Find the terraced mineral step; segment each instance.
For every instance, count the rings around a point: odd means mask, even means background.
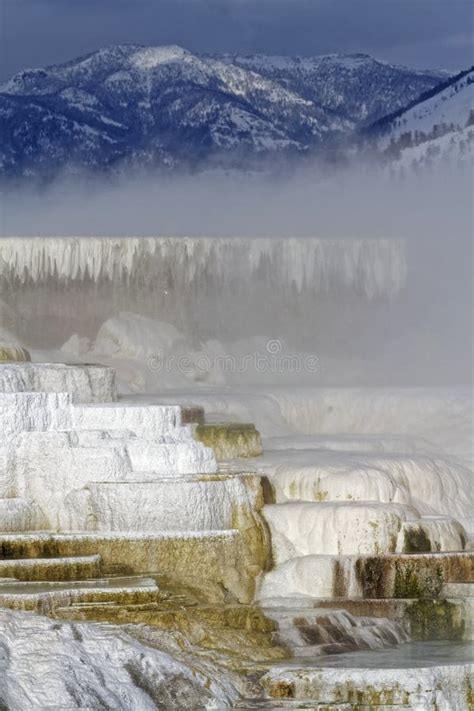
[[[153,405],[133,403],[125,403],[118,402],[89,405],[77,405],[72,407],[72,422],[74,428],[90,430],[104,429],[108,430],[119,429],[129,430],[139,435],[143,433],[150,437],[160,436],[172,433],[175,429],[181,427],[181,410],[179,406],[169,405]]]
[[[78,364],[70,365],[55,363],[7,363],[0,366],[0,392],[8,393],[29,392],[58,393],[70,393],[76,402],[108,402],[116,399],[115,372],[111,367],[101,365],[85,364]]]
[[[470,529],[472,525],[472,502],[468,491],[472,476],[470,468],[450,457],[435,456],[398,449],[382,452],[372,451],[337,451],[333,448],[316,450],[295,448],[289,443],[288,449],[268,451],[258,463],[258,470],[267,477],[276,503],[294,502],[355,501],[397,502],[411,505],[415,502],[423,516],[435,511],[448,513]]]
[[[38,503],[45,515],[45,523],[42,528],[60,529],[66,499],[70,492],[86,486],[99,472],[104,480],[124,479],[133,471],[126,448],[117,441],[114,446],[80,446],[71,432],[28,432],[19,436],[10,454],[9,470],[14,473],[17,492],[21,495],[34,500]]]
[[[10,345],[4,344],[0,344],[0,363],[23,362],[27,362],[31,361],[31,356],[27,349],[19,346]]]
[[[91,448],[102,447],[126,446],[129,442],[149,442],[148,438],[142,437],[127,429],[108,429],[104,428],[94,429],[72,429],[70,423],[69,427],[62,427],[58,430],[29,431],[22,434],[18,440],[23,446],[28,445],[32,446],[40,442],[46,446],[63,446]],[[152,441],[156,443],[171,444],[181,440],[178,435],[183,434],[183,440],[187,441],[191,440],[190,431],[184,427],[178,430]]]
[[[461,524],[449,517],[435,516],[421,518],[415,508],[405,505],[372,501],[340,502],[294,502],[266,505],[262,512],[270,528],[272,539],[273,560],[277,565],[291,558],[305,555],[356,554],[378,554],[400,552],[405,553],[451,551],[462,551],[466,540],[466,534]]]
[[[445,516],[424,516],[417,520],[403,521],[397,540],[397,551],[406,553],[461,551],[465,549],[467,535],[463,526],[455,519]]]
[[[101,555],[104,574],[113,572],[164,575],[176,582],[202,590],[205,600],[212,602],[222,602],[227,590],[240,602],[248,603],[253,599],[255,591],[255,578],[261,571],[267,560],[266,541],[262,532],[252,529],[243,533],[235,529],[229,530],[192,531],[134,532],[127,531],[103,532],[55,533],[44,531],[15,534],[0,534],[0,558],[8,559],[42,557],[67,557],[77,555]],[[200,570],[200,576],[196,576],[196,570]]]
[[[159,583],[160,592],[155,601],[148,602],[124,603],[120,601],[113,605],[109,602],[83,602],[75,603],[67,607],[55,609],[55,617],[59,616],[65,619],[84,620],[94,620],[122,624],[144,624],[166,630],[181,631],[188,635],[192,628],[197,629],[199,636],[205,628],[212,628],[228,636],[233,647],[236,641],[232,639],[233,632],[255,635],[264,635],[266,642],[269,642],[269,633],[276,628],[274,623],[264,615],[260,609],[252,605],[227,604],[219,605],[207,605],[199,603],[186,591],[183,595]],[[279,654],[277,658],[282,658],[284,654]]]
[[[70,395],[63,393],[22,392],[8,393],[0,392],[0,430],[3,436],[3,444],[12,441],[22,432],[36,430],[52,430],[69,429],[71,425],[70,406],[72,400]]]
[[[200,532],[184,531],[153,533],[119,531],[94,533],[89,532],[59,533],[44,531],[0,534],[0,559],[63,557],[71,557],[75,555],[86,556],[100,554],[105,566],[125,565],[133,572],[140,572],[140,568],[152,572],[160,573],[160,561],[164,552],[160,548],[190,544],[190,548],[213,541],[231,541],[239,536],[237,530],[209,531],[204,535]]]
[[[442,592],[442,596],[445,597],[451,606],[457,605],[462,607],[463,612],[463,618],[465,622],[464,627],[463,638],[466,639],[474,640],[474,583],[448,583],[443,586]]]
[[[281,709],[303,711],[374,711],[380,709],[384,711],[413,711],[413,706],[403,704],[389,705],[384,704],[383,707],[364,706],[347,704],[319,703],[315,700],[310,701],[286,699],[246,699],[241,701],[237,701],[232,707],[236,709],[241,709],[245,711],[277,711]]]
[[[12,577],[20,581],[52,581],[81,580],[89,578],[95,578],[100,574],[101,560],[100,554],[89,556],[76,556],[57,558],[14,559],[0,560],[0,578]]]
[[[6,580],[4,579],[0,581],[0,590],[2,594],[6,593],[22,595],[48,593],[69,590],[86,590],[90,591],[101,590],[113,591],[132,588],[143,588],[157,590],[158,587],[154,578],[142,576],[110,576],[97,578],[62,581],[28,581]]]
[[[444,583],[449,582],[474,582],[474,553],[468,552],[429,553],[425,554],[396,554],[365,556],[347,556],[309,555],[291,559],[266,574],[259,592],[260,599],[280,597],[304,596],[323,598],[421,598],[430,599],[439,597]]]
[[[13,485],[10,480],[13,476],[15,492],[38,503],[45,515],[43,527],[55,530],[80,530],[90,528],[87,524],[88,512],[84,512],[84,520],[71,523],[67,515],[67,498],[75,491],[80,492],[76,495],[83,498],[85,489],[100,476],[101,481],[118,482],[137,480],[133,469],[144,469],[155,473],[153,478],[157,480],[163,476],[181,477],[196,473],[214,473],[218,467],[212,450],[193,440],[185,428],[178,428],[187,432],[187,440],[156,444],[142,441],[136,444],[132,441],[121,442],[114,437],[104,446],[90,438],[85,445],[76,433],[70,431],[50,432],[31,432],[23,433],[5,455],[10,479],[2,485],[2,490],[10,491]]]
[[[155,602],[159,597],[159,589],[154,579],[139,576],[113,577],[85,580],[54,582],[0,582],[0,606],[16,609],[35,611],[41,614],[48,614],[57,607],[62,607],[80,603],[91,603],[95,602],[117,604],[133,604]]]
[[[455,641],[472,639],[472,612],[469,605],[462,599],[445,599],[444,592],[440,598],[430,599],[357,599],[283,598],[265,601],[265,610],[271,614],[271,605],[278,610],[283,608],[291,611],[296,616],[304,617],[312,612],[312,608],[327,609],[343,609],[356,618],[385,618],[401,624],[409,633],[411,639],[424,641],[433,640],[451,640]]]
[[[133,470],[134,463],[156,473],[155,480],[161,476],[182,476],[195,473],[214,473],[218,469],[213,451],[192,439],[189,428],[174,425],[156,438],[165,442],[153,443],[141,441],[135,446],[132,440],[137,437],[127,429],[127,439],[123,443],[117,437],[107,437],[107,447],[102,444],[102,436],[97,437],[97,431],[47,431],[23,432],[7,452],[2,449],[2,463],[5,458],[10,480],[0,482],[0,493],[7,494],[15,493],[25,498],[34,500],[45,515],[40,522],[35,522],[32,516],[25,514],[23,522],[18,512],[12,520],[11,504],[0,520],[0,530],[9,531],[18,531],[48,528],[55,530],[90,530],[97,527],[90,524],[95,513],[78,506],[88,495],[86,487],[100,475],[102,481],[136,481]],[[154,411],[161,417],[165,414],[165,424],[169,425],[180,408],[168,408],[159,406]],[[83,514],[81,519],[70,521],[68,502],[72,492],[76,492],[72,509]],[[14,433],[24,428],[29,429],[29,423],[23,421],[12,428]],[[127,413],[137,413],[137,406],[125,407]],[[116,415],[115,406],[105,407],[106,412]],[[64,410],[71,411],[70,403],[66,401]],[[46,426],[55,425],[52,419]],[[117,405],[119,414],[124,409]],[[114,431],[101,429],[101,433]],[[189,530],[194,527],[190,525],[184,527]],[[29,401],[23,404],[28,409]],[[142,415],[147,408],[141,408]],[[89,411],[95,411],[91,405]],[[170,410],[173,416],[168,417]]]
[[[216,459],[213,450],[199,442],[190,439],[184,442],[157,443],[131,442],[127,447],[133,469],[140,471],[153,471],[159,474],[173,475],[178,477],[186,474],[203,473],[213,473],[217,471]]]
[[[80,490],[70,495],[65,503],[62,528],[68,530],[123,531],[200,531],[225,530],[239,527],[239,519],[244,521],[247,529],[256,521],[255,512],[260,507],[261,491],[259,477],[218,475],[209,477],[158,479],[151,481],[91,481],[85,490]]]
[[[292,708],[307,708],[331,711],[354,711],[374,709],[454,709],[471,709],[471,682],[474,666],[471,661],[422,666],[422,659],[414,668],[405,666],[401,659],[398,667],[392,663],[391,668],[377,668],[376,656],[380,658],[384,651],[366,653],[373,656],[372,666],[364,667],[356,662],[356,657],[364,653],[345,655],[333,662],[333,668],[326,663],[327,668],[312,668],[296,665],[292,666],[276,665],[260,679],[269,709],[273,701],[287,700],[293,703],[306,701],[309,706],[297,705]],[[347,664],[350,657],[354,668],[343,668],[342,664]],[[402,650],[411,645],[402,645]],[[392,654],[391,650],[385,655]]]
[[[345,502],[291,502],[264,506],[262,513],[271,530],[273,558],[276,566],[292,558],[308,555],[367,554],[382,554],[396,551],[398,535],[404,521],[418,519],[419,515],[415,508],[406,505],[381,503],[373,501]]]
[[[195,437],[201,442],[214,450],[216,457],[218,461],[240,458],[256,457],[262,455],[262,443],[260,434],[253,423],[201,423],[195,426],[194,431]]]
[[[385,618],[355,617],[345,610],[316,608],[296,609],[276,607],[264,609],[265,614],[277,624],[277,631],[272,634],[277,643],[289,649],[294,657],[312,657],[324,654],[334,654],[361,649],[376,649],[399,644],[409,640],[406,628],[402,623]]]
[[[442,592],[442,596],[451,599],[459,599],[474,598],[474,582],[456,582],[454,583],[447,583],[443,585]]]

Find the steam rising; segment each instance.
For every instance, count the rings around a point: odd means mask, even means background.
[[[281,165],[271,174],[210,171],[194,175],[168,176],[151,172],[134,177],[100,180],[96,177],[64,177],[48,187],[40,189],[27,188],[4,190],[0,223],[0,233],[5,236],[18,235],[65,236],[69,235],[116,236],[148,235],[229,236],[308,236],[326,239],[332,237],[344,238],[419,237],[422,230],[432,240],[443,237],[448,225],[466,233],[470,222],[470,191],[472,187],[472,173],[447,169],[440,173],[409,176],[405,181],[393,181],[379,171],[372,171],[363,165],[344,170],[308,168],[291,172]]]
[[[173,321],[179,328],[190,329],[200,337],[227,337],[235,328],[235,337],[254,335],[279,337],[334,360],[347,360],[349,374],[352,360],[378,361],[377,382],[448,384],[465,383],[471,379],[472,349],[472,173],[444,166],[441,172],[413,174],[398,182],[364,164],[355,169],[323,171],[310,166],[302,170],[257,174],[227,173],[220,171],[173,177],[152,173],[112,181],[66,177],[48,188],[4,191],[1,233],[5,236],[46,235],[135,236],[118,261],[128,269],[129,255],[150,245],[136,236],[157,235],[221,237],[242,236],[241,249],[261,264],[262,251],[269,255],[280,251],[280,268],[287,260],[289,280],[298,272],[299,290],[318,273],[319,284],[336,257],[340,274],[373,274],[374,283],[365,289],[366,295],[398,295],[389,305],[367,307],[336,298],[287,299],[278,293],[281,274],[276,270],[266,286],[260,283],[261,271],[239,279],[237,241],[224,247],[229,259],[224,272],[238,287],[237,299],[221,285],[220,290],[202,297],[197,311],[192,303],[192,293],[178,308],[179,288],[172,296],[180,322]],[[204,243],[187,254],[188,280],[213,278],[225,262],[224,251],[214,265],[208,261],[201,271],[199,265],[205,252]],[[14,266],[19,245],[11,254],[3,243],[3,273]],[[360,252],[358,245],[380,240],[378,250]],[[26,294],[14,293],[15,305],[25,311]],[[168,320],[149,306],[146,315],[162,320]],[[402,242],[407,246],[401,263],[397,245]],[[283,248],[281,238],[292,238],[293,247]],[[364,380],[370,380],[373,367],[368,365]],[[329,245],[317,252],[316,243]],[[270,270],[277,262],[267,259]],[[339,254],[337,244],[346,244]],[[59,265],[67,255],[58,255]],[[121,309],[134,310],[121,303]],[[92,271],[100,266],[91,262]]]

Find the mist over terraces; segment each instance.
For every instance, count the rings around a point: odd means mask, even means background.
[[[472,183],[474,132],[474,68],[467,69],[467,34],[457,4],[377,3],[328,3],[280,2],[239,3],[220,9],[214,2],[66,3],[45,0],[25,15],[24,3],[9,3],[4,15],[15,30],[9,67],[22,67],[25,56],[63,63],[23,69],[0,86],[0,704],[0,711],[88,708],[92,711],[291,711],[474,711],[474,571],[472,347]],[[358,52],[359,47],[403,63],[442,68],[414,69]],[[241,49],[295,52],[301,55],[243,53]],[[100,49],[89,51],[91,24]],[[341,53],[302,56],[316,49]],[[118,44],[125,37],[145,44]]]

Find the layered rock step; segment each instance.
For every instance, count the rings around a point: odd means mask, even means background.
[[[245,638],[250,645],[257,643],[260,648],[256,653],[266,669],[273,659],[316,657],[361,649],[381,649],[396,645],[407,640],[407,634],[400,624],[386,620],[366,618],[356,619],[345,611],[337,610],[294,611],[261,609],[256,606],[233,605],[209,606],[190,601],[172,593],[169,598],[144,606],[139,603],[113,606],[102,602],[72,604],[66,607],[55,608],[54,615],[63,619],[84,620],[93,619],[115,623],[140,623],[166,630],[183,631],[188,635],[195,630],[201,635],[205,629],[208,635],[227,637],[235,651]],[[256,650],[250,647],[244,651],[249,655],[243,660],[245,665],[249,665]],[[256,669],[250,667],[249,674],[255,675]]]
[[[458,582],[456,583],[448,583],[444,585],[441,594],[451,606],[461,606],[463,613],[463,617],[465,621],[463,636],[466,639],[474,640],[474,582]]]
[[[384,443],[379,452],[359,450],[346,436],[342,452],[337,449],[338,442],[319,442],[321,449],[309,450],[306,440],[292,451],[278,450],[265,455],[258,469],[268,477],[269,502],[262,511],[271,533],[274,568],[264,575],[257,596],[265,609],[286,610],[288,615],[303,630],[291,631],[296,640],[303,635],[317,639],[318,629],[306,628],[306,620],[313,620],[320,610],[342,609],[359,621],[376,618],[396,623],[411,640],[470,640],[472,636],[470,598],[449,599],[447,593],[451,585],[473,581],[474,559],[467,551],[467,534],[461,523],[451,516],[434,515],[433,510],[444,510],[444,503],[468,522],[472,516],[468,503],[468,493],[460,486],[466,475],[457,464],[416,454],[401,456],[390,452],[391,442]],[[321,697],[307,695],[300,698],[326,706]],[[305,655],[304,645],[294,655]],[[317,657],[317,647],[308,657]]]
[[[76,580],[98,577],[101,571],[101,558],[98,554],[87,556],[75,556],[59,558],[9,559],[0,559],[0,578],[14,578],[19,581]]]
[[[35,392],[48,393],[72,393],[76,401],[83,402],[106,402],[116,400],[115,373],[111,367],[101,365],[81,364],[70,365],[55,363],[7,363],[0,368],[0,392],[5,393]]]
[[[262,443],[260,434],[253,424],[249,423],[227,422],[222,423],[214,422],[203,422],[195,426],[193,430],[195,438],[204,444],[208,447],[212,448],[218,461],[224,461],[239,458],[246,458],[257,457],[262,454]]]
[[[438,598],[444,583],[459,582],[470,583],[474,582],[474,552],[449,552],[444,553],[370,555],[352,556],[310,555],[290,559],[265,575],[259,591],[260,601],[269,598],[303,596],[315,598]]]
[[[3,434],[3,443],[14,442],[19,433],[37,430],[66,430],[71,428],[71,406],[72,400],[71,396],[65,393],[52,393],[0,392],[0,428]],[[4,366],[0,366],[1,371]]]
[[[307,666],[276,664],[259,680],[263,698],[250,705],[247,701],[237,704],[236,708],[308,708],[325,711],[354,711],[377,709],[398,711],[402,709],[444,709],[448,710],[472,708],[472,680],[474,665],[462,651],[450,654],[449,660],[424,658],[424,648],[414,645],[412,654],[408,658],[403,646],[398,657],[390,650],[344,655],[319,663],[315,661],[312,669]]]
[[[174,406],[148,406],[136,404],[123,404],[112,402],[97,404],[75,404],[74,394],[45,392],[0,392],[0,423],[5,437],[4,442],[14,441],[20,433],[36,431],[75,431],[79,433],[90,431],[104,433],[102,439],[113,437],[118,439],[127,432],[126,439],[130,439],[133,435],[159,443],[170,443],[174,441],[195,441],[192,435],[191,426],[182,424],[180,407]],[[88,438],[85,433],[81,437]]]
[[[192,426],[185,424],[179,406],[114,401],[113,371],[95,366],[62,366],[36,364],[25,369],[7,366],[0,383],[0,423],[7,435],[0,449],[0,494],[10,502],[2,505],[8,514],[0,518],[1,548],[9,558],[102,554],[107,571],[125,567],[135,573],[154,572],[202,588],[211,600],[229,598],[249,602],[253,596],[256,577],[266,565],[268,557],[268,534],[259,514],[264,502],[259,477],[219,474],[214,451],[193,438]],[[187,412],[184,419],[189,421],[193,413]]]
[[[159,532],[164,531],[191,531],[200,532],[220,530],[262,528],[257,512],[262,497],[259,478],[251,475],[239,476],[214,475],[155,481],[151,480],[141,481],[137,472],[135,481],[90,481],[86,488],[72,492],[64,502],[65,508],[60,515],[63,530]]]
[[[10,446],[0,448],[0,461],[4,462],[0,476],[0,495],[21,497],[35,502],[44,514],[42,526],[30,525],[30,529],[41,528],[61,529],[70,527],[83,529],[85,523],[68,524],[68,497],[92,497],[85,490],[100,477],[101,482],[126,482],[147,480],[178,479],[198,473],[215,473],[217,466],[212,450],[193,440],[187,429],[175,441],[170,437],[164,443],[152,443],[126,431],[116,438],[112,432],[37,431],[20,434]],[[149,495],[157,494],[159,486],[148,490]],[[25,530],[25,526],[20,524],[16,530]],[[2,530],[15,530],[10,527]]]
[[[397,503],[415,507],[423,517],[442,512],[457,520],[469,530],[474,530],[471,496],[466,483],[472,480],[472,472],[457,459],[414,452],[408,454],[397,449],[393,451],[349,451],[336,449],[337,439],[332,448],[275,450],[267,452],[258,463],[258,471],[267,477],[274,503],[301,502],[379,502],[389,504]]]
[[[175,477],[196,473],[213,473],[217,470],[214,452],[208,447],[187,437],[183,434],[183,441],[165,443],[152,443],[144,441],[132,441],[127,448],[132,468],[137,471],[152,471]]]
[[[165,507],[171,490],[166,481],[217,472],[217,464],[213,451],[194,439],[190,426],[182,424],[180,407],[104,402],[115,397],[112,370],[98,366],[54,366],[38,364],[27,368],[7,366],[2,371],[0,402],[0,423],[7,435],[0,450],[0,493],[5,499],[0,506],[0,531],[57,530],[92,530],[137,531],[141,520],[148,520],[147,531],[176,530],[180,521],[184,531],[206,531],[205,510],[211,523],[206,530],[234,530],[230,515],[216,526],[212,526],[212,500],[200,506],[201,522],[195,530],[192,515],[175,519]],[[208,496],[232,496],[232,486],[222,482],[208,485]],[[170,503],[179,511],[181,502],[174,498]],[[25,392],[42,388],[49,392]],[[108,508],[105,502],[113,500],[114,505]],[[242,509],[240,500],[236,501],[236,509]],[[104,513],[99,511],[101,504],[105,505]],[[68,394],[55,392],[68,389]]]
[[[25,362],[31,361],[31,356],[27,349],[16,345],[9,345],[4,343],[0,343],[0,363]]]
[[[104,567],[101,555],[97,552],[84,555],[50,555],[55,546],[44,546],[44,550],[34,557],[24,557],[24,553],[34,552],[20,547],[16,552],[14,546],[3,541],[0,551],[0,606],[51,614],[59,606],[92,602],[132,604],[154,602],[158,599],[159,589],[154,579],[141,576],[104,575]],[[25,539],[46,542],[47,534],[30,534]],[[18,551],[23,557],[13,557]],[[50,554],[45,557],[39,557],[45,552]]]
[[[84,430],[128,430],[148,439],[160,438],[165,435],[173,435],[182,426],[181,411],[178,406],[170,405],[144,405],[137,403],[129,402],[125,404],[119,402],[115,403],[87,404],[74,405],[71,409],[71,420],[73,429]]]
[[[176,597],[165,611],[162,584],[186,589],[186,605],[193,596],[215,607],[202,615],[235,620],[236,634],[260,631],[268,652],[309,659],[333,652],[397,645],[411,634],[425,640],[429,617],[449,619],[445,640],[466,622],[466,599],[444,600],[449,585],[473,580],[473,556],[457,552],[418,555],[428,551],[461,551],[465,544],[464,528],[450,517],[433,516],[430,507],[446,494],[463,509],[465,503],[457,488],[457,472],[430,461],[429,477],[420,474],[427,463],[415,454],[395,467],[395,457],[384,451],[358,465],[350,452],[342,472],[328,465],[327,477],[308,470],[295,474],[295,461],[289,477],[282,469],[269,475],[275,503],[265,505],[260,475],[219,473],[215,452],[221,460],[261,454],[259,435],[253,426],[211,423],[188,426],[194,416],[173,405],[111,400],[115,397],[108,373],[54,368],[46,365],[27,370],[5,371],[0,390],[19,389],[23,392],[0,392],[0,425],[5,425],[5,441],[0,452],[0,605],[67,617],[163,625],[177,622],[182,610]],[[257,597],[265,606],[264,620],[238,606],[253,602],[256,580],[263,580]],[[270,559],[269,535],[261,511],[271,532],[275,569],[263,576]],[[187,631],[194,623],[190,616],[180,622]],[[381,613],[383,600],[387,613],[396,609],[394,620]],[[281,604],[291,595],[299,595],[299,602]],[[267,605],[270,597],[279,597],[280,605]],[[371,614],[370,602],[378,602],[377,614]],[[221,612],[231,604],[235,613]],[[45,388],[51,392],[25,392]]]
[[[344,610],[357,620],[364,619],[390,621],[399,625],[409,637],[410,640],[422,641],[443,640],[458,641],[474,639],[473,634],[471,599],[462,597],[452,598],[445,590],[458,584],[449,584],[444,586],[438,598],[386,598],[380,599],[362,598],[318,598],[302,597],[265,599],[264,604],[267,611],[272,608],[287,610],[298,620],[313,616],[313,610]]]
[[[289,607],[264,607],[264,614],[277,623],[277,630],[274,634],[276,642],[290,650],[292,657],[309,657],[353,651],[359,649],[377,649],[399,644],[410,640],[405,627],[401,622],[364,616],[355,617],[345,610],[317,608],[301,608],[294,604]]]
[[[249,530],[190,531],[138,532],[111,532],[89,533],[85,532],[69,533],[40,532],[0,534],[0,557],[4,559],[86,556],[100,554],[103,573],[110,574],[117,573],[131,575],[150,574],[165,576],[178,584],[199,590],[204,598],[210,602],[222,602],[228,599],[246,604],[253,600],[255,589],[255,579],[266,565],[267,555],[265,532],[261,531],[262,538],[256,537],[253,525]]]
[[[83,579],[64,581],[19,581],[11,582],[0,581],[0,606],[12,609],[33,611],[42,614],[55,614],[56,608],[67,606],[93,604],[122,605],[147,604],[155,602],[160,598],[160,591],[154,579],[142,576],[111,577]]]
[[[466,534],[461,524],[448,517],[421,517],[415,507],[393,503],[389,504],[372,501],[351,502],[293,502],[265,506],[262,512],[270,528],[274,563],[278,565],[292,558],[308,555],[332,555],[377,554],[397,552],[459,551],[464,549]]]
[[[179,425],[158,435],[155,428],[143,431],[125,417],[125,425],[135,427],[139,434],[129,429],[111,429],[83,430],[69,429],[38,431],[20,433],[8,449],[0,447],[0,455],[5,461],[5,469],[11,474],[16,471],[28,479],[36,477],[44,478],[52,468],[58,467],[83,479],[91,475],[93,470],[103,472],[103,478],[128,479],[132,471],[154,471],[160,474],[177,476],[195,473],[211,473],[217,471],[215,455],[212,449],[195,440],[189,427]],[[25,470],[29,472],[27,478],[24,474]]]

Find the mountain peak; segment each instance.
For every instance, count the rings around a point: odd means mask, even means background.
[[[0,89],[0,175],[56,174],[65,168],[114,170],[124,166],[157,165],[174,166],[208,160],[242,161],[257,155],[302,154],[348,135],[359,127],[403,106],[437,84],[439,78],[434,74],[381,64],[367,55],[336,55],[321,57],[280,57],[194,54],[176,45],[150,47],[130,44],[112,45],[60,64],[19,73]]]
[[[133,66],[143,69],[151,69],[157,66],[173,62],[183,61],[193,56],[190,52],[177,45],[163,45],[165,46],[145,47],[137,48],[130,58]]]

